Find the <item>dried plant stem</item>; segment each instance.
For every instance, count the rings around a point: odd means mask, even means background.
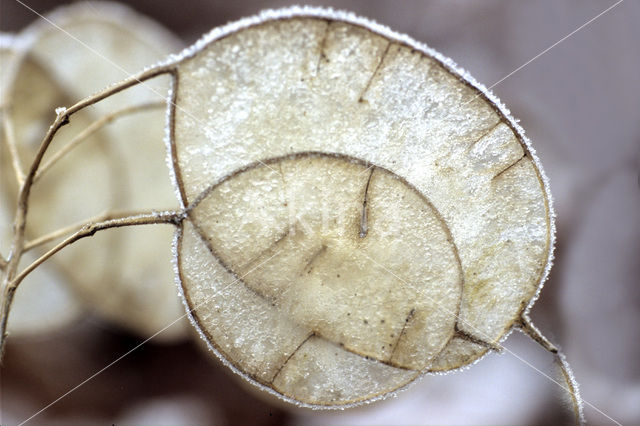
[[[149,69],[126,79],[78,102],[69,108],[60,108],[56,110],[57,114],[56,118],[48,130],[42,142],[26,176],[18,197],[18,202],[14,224],[14,235],[8,261],[8,275],[15,271],[19,258],[19,253],[23,247],[29,196],[35,176],[40,166],[43,157],[58,130],[63,126],[68,123],[71,116],[81,110],[121,91],[154,77],[171,72],[173,68],[167,65]],[[6,282],[13,277],[6,277]]]
[[[27,267],[10,282],[8,286],[16,286],[31,272],[42,263],[65,247],[83,238],[93,236],[96,232],[112,228],[154,224],[172,224],[176,225],[181,221],[182,213],[173,211],[169,212],[158,212],[152,211],[148,212],[108,219],[103,221],[86,223],[77,231],[52,248]]]
[[[79,230],[88,223],[93,223],[100,222],[111,219],[115,219],[130,216],[136,216],[144,213],[140,212],[105,212],[90,219],[75,223],[30,241],[26,242],[23,249],[23,253],[45,244],[66,235]]]
[[[156,109],[161,109],[166,107],[166,101],[141,104],[124,108],[110,113],[100,118],[89,125],[73,138],[63,147],[57,152],[45,163],[40,167],[34,178],[34,183],[57,162],[73,149],[92,135],[113,121],[131,114]]]
[[[31,190],[41,165],[42,160],[54,137],[60,128],[68,123],[72,115],[106,98],[145,81],[163,74],[174,74],[176,64],[166,64],[147,69],[80,101],[68,108],[56,108],[56,117],[43,139],[33,160],[27,172],[21,182],[17,200],[17,206],[13,226],[13,236],[8,257],[3,263],[2,273],[0,275],[0,288],[2,295],[0,302],[0,360],[2,357],[7,336],[6,329],[10,310],[17,287],[26,276],[44,261],[68,245],[82,238],[92,235],[101,230],[117,227],[163,223],[176,223],[182,216],[175,212],[163,213],[153,212],[134,216],[130,216],[89,223],[54,247],[18,274],[18,268],[20,260],[25,250],[25,230]],[[14,168],[20,171],[19,165],[16,154],[14,158]],[[3,121],[9,121],[3,112]]]
[[[10,104],[8,104],[3,106],[2,111],[2,120],[3,136],[9,151],[10,156],[16,179],[19,185],[23,184],[25,177],[25,173],[18,154],[15,135],[15,132],[12,121],[7,114],[7,110]]]
[[[567,385],[566,389],[570,396],[576,424],[581,425],[585,424],[582,400],[580,396],[578,384],[564,354],[544,336],[541,333],[537,327],[533,324],[528,316],[523,315],[518,325],[520,330],[554,355],[555,361],[558,365],[561,371],[563,378]]]
[[[8,283],[4,290],[0,324],[1,339],[0,344],[0,353],[2,353],[7,335],[6,332],[6,327],[11,304],[16,290],[18,286],[25,277],[45,261],[64,248],[81,239],[92,236],[97,232],[108,229],[122,227],[156,224],[171,224],[176,225],[182,220],[183,214],[175,211],[165,212],[156,212],[152,211],[133,215],[128,215],[95,222],[91,221],[80,227],[80,229],[59,243],[37,259],[27,267]]]

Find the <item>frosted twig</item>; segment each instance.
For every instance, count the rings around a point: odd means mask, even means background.
[[[586,424],[583,411],[583,402],[579,392],[579,387],[574,375],[563,353],[545,337],[541,333],[537,327],[533,324],[528,316],[523,315],[518,325],[519,329],[547,350],[554,354],[555,361],[558,365],[562,373],[564,379],[567,385],[564,389],[567,390],[571,398],[576,424],[581,425]]]
[[[24,182],[25,176],[24,170],[19,157],[16,143],[15,132],[12,121],[9,118],[6,109],[10,107],[8,103],[2,107],[2,121],[3,135],[7,146],[18,185],[20,185]]]
[[[57,152],[44,164],[40,167],[34,179],[36,181],[57,162],[73,149],[92,135],[115,120],[134,113],[157,109],[161,109],[166,107],[165,102],[152,102],[123,108],[112,112],[96,120],[84,129],[73,138],[63,147]]]
[[[16,286],[31,272],[38,266],[65,247],[83,238],[93,236],[96,232],[112,228],[152,224],[176,224],[180,222],[182,218],[182,214],[176,211],[166,212],[160,212],[152,211],[143,213],[107,219],[103,221],[86,223],[80,229],[48,251],[27,267],[10,282],[9,286]]]
[[[145,70],[80,101],[68,108],[61,107],[56,109],[56,118],[48,130],[40,145],[19,192],[16,212],[13,227],[14,233],[6,270],[3,279],[2,286],[8,291],[8,285],[12,281],[18,265],[23,248],[29,197],[34,180],[43,158],[55,135],[60,128],[69,122],[70,117],[77,112],[123,90],[160,75],[172,72],[171,66],[159,66]],[[3,315],[2,322],[7,321]]]
[[[81,221],[59,229],[50,233],[27,242],[24,244],[23,253],[61,237],[77,231],[87,224],[101,222],[106,220],[120,218],[130,216],[128,217],[138,216],[147,212],[105,212],[94,217],[88,220]]]
[[[176,225],[181,221],[183,216],[181,212],[157,212],[153,211],[130,216],[125,216],[97,222],[88,222],[72,235],[68,237],[41,256],[32,263],[10,281],[4,287],[0,319],[0,356],[3,352],[7,336],[6,329],[10,310],[15,292],[18,286],[25,277],[45,261],[67,246],[83,238],[93,236],[96,232],[112,228],[153,224],[171,224]]]

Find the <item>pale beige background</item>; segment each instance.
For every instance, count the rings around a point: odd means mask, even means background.
[[[628,0],[493,88],[527,131],[551,180],[558,216],[557,262],[532,316],[543,331],[564,348],[580,383],[586,400],[623,424],[640,424],[640,344],[638,339],[640,319],[640,191],[638,183],[640,140],[640,3]],[[454,375],[427,377],[397,398],[365,408],[333,413],[300,410],[255,396],[228,371],[212,362],[192,343],[164,347],[150,342],[33,420],[35,424],[94,423],[183,424],[545,424],[572,421],[556,385],[510,354],[489,356],[468,370]],[[313,1],[308,3],[336,6],[374,19],[427,44],[455,60],[486,86],[494,83],[614,3],[610,1],[453,1]],[[91,317],[53,336],[10,342],[1,376],[1,424],[18,423],[139,343],[139,339]],[[190,43],[211,28],[265,8],[289,5],[290,1],[222,1],[200,0],[166,1],[142,0],[128,3],[136,9],[156,19]],[[556,378],[550,356],[517,333],[507,340],[506,347],[542,371]],[[15,32],[37,17],[14,0],[0,0],[0,29]],[[612,424],[609,420],[587,405],[586,414],[591,424]],[[60,2],[24,0],[30,7],[45,13]]]

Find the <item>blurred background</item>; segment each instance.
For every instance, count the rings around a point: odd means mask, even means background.
[[[491,89],[520,121],[534,145],[550,180],[556,208],[558,228],[555,267],[530,316],[540,329],[563,348],[581,385],[587,419],[593,425],[614,423],[599,411],[624,424],[640,424],[640,190],[639,183],[640,139],[640,2],[627,0]],[[149,341],[34,418],[32,424],[352,424],[572,424],[572,414],[559,387],[531,367],[557,378],[551,355],[519,333],[512,334],[504,345],[531,366],[509,354],[491,354],[468,370],[445,376],[427,376],[396,397],[365,407],[337,412],[311,411],[280,402],[252,388],[204,351],[196,337],[172,344]],[[430,46],[452,59],[489,87],[616,2],[612,0],[538,1],[353,1],[309,1],[305,3],[345,9],[375,20]],[[10,340],[0,374],[1,388],[0,424],[18,424],[145,340],[89,314],[74,324],[52,334]],[[125,4],[161,23],[188,45],[215,26],[261,11],[293,4],[286,1],[168,1],[138,0]],[[16,33],[38,17],[16,0],[0,0],[0,31]],[[55,1],[23,0],[30,7],[42,14],[64,3]]]

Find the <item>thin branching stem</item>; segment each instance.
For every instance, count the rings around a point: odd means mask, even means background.
[[[110,228],[158,223],[174,223],[180,216],[176,213],[151,213],[130,217],[125,217],[88,224],[50,250],[18,274],[18,266],[24,250],[25,240],[25,230],[31,190],[45,154],[59,129],[69,123],[70,117],[81,110],[117,93],[155,77],[175,71],[175,64],[166,64],[147,69],[80,101],[68,108],[56,108],[56,117],[43,139],[33,160],[21,184],[17,199],[17,206],[13,224],[13,236],[8,256],[2,270],[0,285],[2,296],[0,303],[0,360],[2,358],[7,336],[6,328],[11,307],[16,290],[21,281],[32,271],[43,262],[66,246],[82,238],[93,235],[97,231]],[[6,109],[2,115],[6,118]]]
[[[130,216],[136,216],[144,212],[105,212],[89,219],[75,223],[42,236],[27,242],[24,244],[23,253],[25,253],[35,248],[72,233],[76,232],[89,223],[96,223],[111,219],[115,219]]]
[[[115,120],[137,112],[142,112],[150,110],[166,108],[166,102],[152,102],[123,108],[110,113],[96,120],[80,132],[58,151],[45,163],[40,167],[34,179],[35,182],[56,163],[72,150],[89,137],[101,129]]]
[[[171,211],[169,212],[158,212],[153,211],[149,212],[107,219],[103,221],[93,222],[86,223],[77,231],[59,243],[37,259],[16,276],[9,284],[9,286],[16,286],[31,272],[37,267],[52,256],[67,246],[83,238],[92,236],[99,231],[114,228],[154,224],[178,224],[182,216],[180,212]]]
[[[16,290],[18,286],[26,276],[43,263],[64,248],[81,239],[92,236],[96,233],[103,230],[114,228],[133,226],[156,224],[169,224],[176,225],[182,220],[183,214],[175,211],[165,212],[158,212],[152,211],[133,215],[126,215],[121,217],[117,217],[95,222],[88,222],[82,226],[74,233],[66,238],[41,256],[28,266],[10,281],[5,288],[3,296],[2,307],[2,315],[0,319],[0,354],[3,353],[4,344],[7,336],[6,330],[8,319],[8,315]]]
[[[10,120],[8,112],[9,105],[5,105],[2,109],[2,119],[3,137],[9,152],[16,179],[18,185],[22,185],[25,179],[25,175],[23,167],[21,163],[17,148],[15,133],[12,120]]]
[[[8,261],[8,273],[7,281],[12,279],[12,274],[17,268],[24,241],[24,234],[26,223],[26,217],[28,209],[28,201],[35,176],[40,166],[43,157],[58,130],[63,126],[68,123],[71,116],[79,111],[108,97],[149,79],[171,72],[173,65],[166,65],[153,68],[143,71],[80,101],[68,108],[60,108],[56,110],[57,114],[56,118],[48,130],[42,142],[26,176],[18,197],[18,202],[14,224],[14,234]]]
[[[106,220],[110,218],[114,218],[116,216],[105,213],[94,217],[88,221],[84,221],[73,224],[59,229],[50,233],[26,242],[23,248],[23,254],[33,249],[69,234],[77,231],[83,227],[88,222],[96,222]]]
[[[582,399],[580,395],[578,384],[564,354],[553,344],[549,341],[531,321],[527,315],[523,315],[517,325],[521,331],[554,355],[555,361],[561,371],[564,380],[567,386],[566,390],[568,391],[571,401],[573,409],[575,421],[577,425],[582,425],[585,423]]]

